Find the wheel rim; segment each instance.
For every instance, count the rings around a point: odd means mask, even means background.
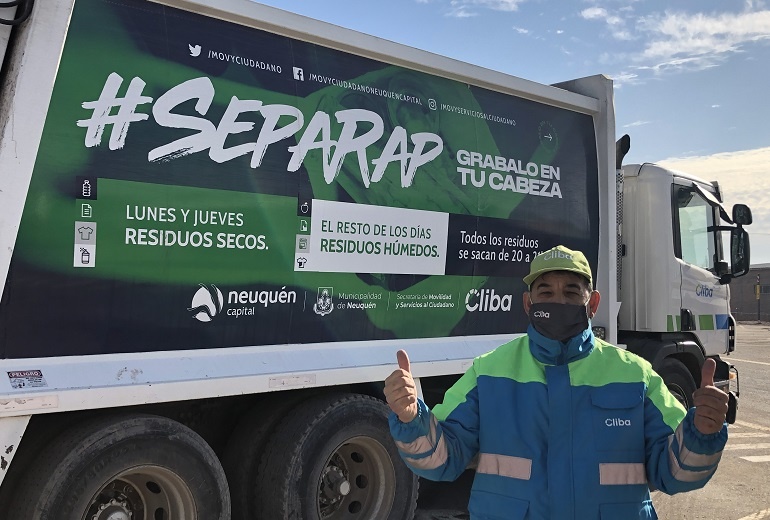
[[[386,520],[392,507],[396,484],[395,470],[387,449],[379,442],[369,437],[359,436],[350,439],[336,449],[327,460],[319,480],[317,500],[319,517],[324,520],[358,519],[377,520]]]
[[[176,474],[168,469],[156,466],[148,465],[132,468],[120,473],[95,493],[81,520],[148,520],[197,519],[193,495],[187,484]]]

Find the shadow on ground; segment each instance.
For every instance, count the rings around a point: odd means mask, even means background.
[[[414,520],[469,520],[467,508],[474,472],[469,470],[463,473],[455,482],[435,482],[420,478],[420,493],[418,501],[418,510]]]

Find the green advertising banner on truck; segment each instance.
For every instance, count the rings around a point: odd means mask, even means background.
[[[12,358],[260,345],[497,334],[525,331],[527,319],[522,310],[523,277],[534,254],[560,243],[583,250],[596,269],[598,241],[598,178],[594,124],[591,116],[256,29],[139,0],[78,0],[75,4],[27,198],[0,313],[2,356]]]

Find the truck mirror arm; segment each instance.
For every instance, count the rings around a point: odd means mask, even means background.
[[[735,277],[731,274],[727,273],[720,276],[718,283],[721,285],[726,285],[730,284],[732,280]]]
[[[709,226],[706,228],[708,232],[715,231],[731,231],[737,229],[742,229],[743,226],[739,225],[735,226]]]

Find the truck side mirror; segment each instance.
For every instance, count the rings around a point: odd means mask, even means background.
[[[722,277],[730,273],[729,266],[727,262],[725,261],[718,261],[715,265],[715,271],[717,276],[721,278]]]
[[[742,276],[748,273],[750,266],[750,246],[748,233],[742,228],[735,228],[731,230],[730,240],[731,264],[732,277],[737,277]],[[749,213],[749,221],[751,220],[750,211]]]
[[[732,219],[735,224],[742,225],[749,225],[753,222],[750,208],[744,204],[734,204],[732,211]]]

